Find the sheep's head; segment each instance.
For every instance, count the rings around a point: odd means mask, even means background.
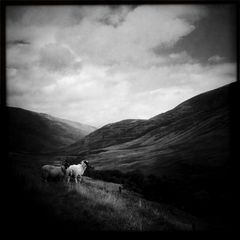
[[[86,160],[81,161],[84,163],[85,163],[86,166],[89,167],[89,162]]]
[[[65,167],[66,170],[70,165],[67,160],[65,160],[62,165]]]
[[[61,169],[64,174],[66,173],[66,169],[65,166],[61,166]]]

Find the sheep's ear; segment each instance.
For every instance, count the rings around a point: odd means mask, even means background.
[[[70,165],[67,160],[66,160],[62,162],[62,164],[65,168],[66,170]]]
[[[61,169],[64,173],[66,170],[64,166],[61,166]]]

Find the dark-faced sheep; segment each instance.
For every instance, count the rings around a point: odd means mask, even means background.
[[[42,180],[45,181],[50,181],[48,180],[57,181],[62,181],[64,179],[66,172],[66,166],[57,166],[49,165],[45,165],[41,167],[42,173]]]

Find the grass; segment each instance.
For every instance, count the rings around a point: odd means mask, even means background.
[[[76,232],[85,230],[96,231],[187,231],[192,230],[192,223],[198,220],[190,215],[189,215],[170,206],[149,201],[143,198],[141,195],[123,188],[121,193],[118,191],[120,184],[85,177],[84,182],[80,184],[61,182],[56,182],[42,183],[40,176],[40,169],[42,164],[50,160],[46,157],[15,155],[11,155],[13,185],[10,190],[14,188],[16,191],[10,191],[10,198],[11,210],[14,217],[12,223],[21,229],[18,231],[25,231],[21,226],[29,226],[37,231],[41,229],[54,231],[60,228],[62,232]]]
[[[89,176],[95,179],[100,179],[104,181],[110,181],[122,184],[128,189],[142,194],[145,199],[162,203],[170,204],[178,208],[183,209],[188,212],[199,217],[210,218],[214,217],[217,218],[223,222],[227,222],[231,215],[230,206],[232,202],[231,190],[231,179],[226,168],[224,169],[215,167],[209,168],[203,167],[183,165],[182,169],[178,169],[178,173],[181,174],[179,178],[170,178],[166,176],[160,178],[153,175],[144,175],[138,171],[134,171],[125,173],[115,170],[95,170],[93,169],[86,173]]]

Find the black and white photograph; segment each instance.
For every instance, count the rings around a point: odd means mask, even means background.
[[[9,209],[11,230],[26,234],[29,228],[37,233],[53,232],[79,234],[83,231],[96,232],[197,232],[207,231],[222,232],[232,231],[234,207],[233,192],[234,177],[232,173],[236,143],[233,137],[236,111],[240,111],[235,106],[239,88],[237,77],[237,20],[239,7],[237,3],[185,3],[163,3],[115,4],[5,4],[5,88],[6,142],[7,160],[10,167],[6,181],[12,181],[9,191],[10,205]]]

